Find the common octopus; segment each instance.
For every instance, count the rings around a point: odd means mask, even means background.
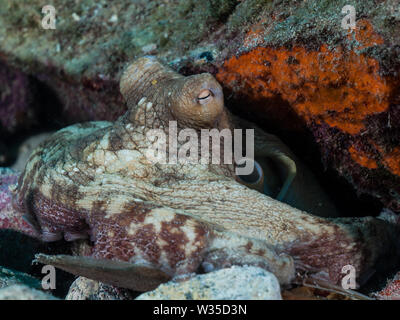
[[[178,128],[218,129],[242,127],[255,129],[255,157],[277,158],[287,170],[286,188],[288,190],[297,167],[279,139],[266,133],[255,126],[234,117],[225,109],[222,88],[212,75],[204,73],[185,77],[175,72],[151,57],[142,57],[127,67],[120,81],[120,90],[128,106],[127,113],[114,122],[91,122],[72,125],[57,132],[33,151],[15,191],[14,202],[16,208],[29,215],[31,223],[37,227],[43,241],[54,241],[63,237],[69,241],[90,237],[90,253],[85,256],[38,256],[38,261],[52,264],[67,271],[118,286],[141,291],[149,290],[172,278],[197,272],[207,272],[232,265],[255,265],[273,272],[282,285],[291,284],[296,274],[309,274],[336,283],[342,278],[342,266],[353,265],[359,277],[371,269],[382,254],[397,253],[398,238],[393,226],[382,220],[370,217],[362,218],[324,218],[304,212],[249,187],[235,175],[235,164],[151,163],[145,154],[151,142],[146,135],[149,130],[158,128],[168,132],[170,121],[176,120]]]

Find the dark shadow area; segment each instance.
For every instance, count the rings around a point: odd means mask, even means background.
[[[32,264],[35,254],[39,253],[52,254],[71,254],[70,244],[65,241],[59,241],[51,243],[45,243],[13,230],[0,230],[0,266],[10,269],[28,274],[40,280],[46,275],[41,273],[43,265],[39,264]],[[64,298],[68,291],[71,284],[74,280],[75,276],[56,268],[56,290],[51,290],[51,294],[57,297]]]
[[[30,126],[25,128],[21,128],[14,134],[8,134],[3,131],[0,141],[0,155],[4,154],[4,161],[0,162],[0,166],[8,167],[14,164],[17,158],[20,145],[28,138],[44,132],[56,131],[65,126],[65,122],[62,117],[62,104],[54,91],[46,84],[33,77],[29,78],[33,94],[33,96],[29,112],[34,114],[35,122]]]
[[[57,95],[48,85],[41,81],[35,78],[31,78],[32,83],[34,84],[35,92],[34,96],[35,98],[33,107],[37,116],[39,123],[39,128],[43,131],[44,129],[48,131],[61,129],[65,124],[62,117],[62,104],[59,99]]]

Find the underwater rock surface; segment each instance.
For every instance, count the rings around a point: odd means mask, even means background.
[[[25,273],[19,272],[12,270],[4,268],[0,266],[0,300],[52,300],[57,299],[49,294],[41,291],[41,282],[37,279]]]
[[[189,276],[184,278],[174,280],[161,285],[154,290],[142,294],[135,299],[140,300],[208,300],[228,299],[245,300],[253,299],[260,300],[281,300],[280,286],[276,277],[271,273],[261,268],[246,266],[241,267],[237,266],[232,267],[211,272],[206,274]],[[93,280],[83,277],[78,277],[72,284],[65,300],[133,300],[138,293],[129,290],[112,286]]]
[[[23,284],[30,287],[37,289],[41,288],[39,280],[29,275],[24,273],[11,270],[0,266],[0,288],[4,288],[11,285],[19,284]]]
[[[248,266],[243,267],[233,266],[230,268],[224,269],[201,275],[197,275],[187,280],[181,280],[171,281],[165,284],[160,285],[157,289],[140,295],[136,300],[280,300],[281,296],[279,283],[276,277],[271,273],[261,268]]]
[[[21,284],[16,284],[0,289],[0,300],[58,300],[58,299],[49,294],[43,292]]]
[[[68,300],[133,300],[135,296],[132,291],[125,289],[105,284],[99,281],[93,280],[80,276],[73,282],[65,299]]]

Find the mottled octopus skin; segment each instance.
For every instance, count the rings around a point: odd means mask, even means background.
[[[20,179],[15,197],[16,207],[34,217],[44,240],[50,241],[63,237],[72,240],[88,234],[93,244],[91,258],[97,259],[104,270],[108,261],[128,263],[133,266],[146,266],[161,271],[170,277],[198,271],[200,265],[206,271],[235,264],[249,264],[263,267],[275,273],[281,284],[291,283],[296,270],[317,273],[333,282],[340,281],[342,266],[352,264],[360,275],[374,266],[380,254],[394,248],[393,230],[386,222],[374,218],[329,220],[308,214],[251,189],[237,182],[232,165],[176,164],[151,164],[143,153],[150,146],[145,133],[152,128],[161,128],[167,131],[169,120],[177,120],[179,128],[233,128],[233,123],[224,106],[221,86],[209,73],[183,77],[150,58],[141,58],[129,66],[121,78],[121,91],[128,105],[128,112],[115,122],[92,122],[74,125],[60,130],[33,152]],[[121,278],[113,279],[113,275],[96,272],[100,267],[90,269],[74,268],[75,262],[58,262],[54,264],[75,273],[113,284],[138,290],[154,289],[155,284],[124,282]],[[197,98],[204,88],[213,93],[205,103],[201,104]]]

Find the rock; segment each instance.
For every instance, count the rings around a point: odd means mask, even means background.
[[[311,132],[320,149],[324,166],[333,168],[355,188],[358,194],[367,194],[374,197],[387,207],[395,211],[400,211],[400,112],[398,96],[400,85],[398,70],[399,62],[399,24],[392,23],[399,20],[399,14],[394,1],[386,1],[377,6],[375,1],[356,1],[352,3],[356,9],[356,22],[354,30],[341,28],[340,24],[345,15],[341,11],[347,2],[317,1],[294,4],[283,1],[273,1],[270,6],[264,6],[263,12],[242,38],[242,44],[237,51],[227,58],[217,72],[217,79],[224,85],[231,96],[236,110],[262,116],[261,124],[268,124],[276,130],[301,131],[301,123]]]
[[[388,222],[389,223],[400,227],[400,214],[397,214],[391,210],[386,208],[383,208],[378,217],[378,218]]]
[[[25,273],[20,272],[4,268],[0,266],[0,288],[3,288],[11,285],[18,284],[23,284],[28,286],[32,288],[39,289],[41,288],[41,284],[39,280]]]
[[[20,284],[13,284],[15,285],[8,286],[4,288],[0,289],[0,300],[58,300],[51,295],[24,285]]]
[[[68,300],[133,300],[135,296],[130,290],[119,288],[109,285],[93,280],[83,277],[78,277],[72,284],[67,295],[65,299]]]
[[[392,278],[394,279],[389,280],[385,288],[378,292],[373,295],[379,300],[400,300],[400,272],[399,272]]]
[[[280,300],[281,296],[279,283],[275,276],[263,269],[256,267],[245,267],[233,266],[233,267],[216,271],[201,275],[196,275],[186,280],[177,280],[168,282],[159,286],[157,289],[140,295],[136,300]]]

